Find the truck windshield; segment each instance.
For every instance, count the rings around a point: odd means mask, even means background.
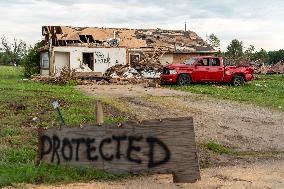
[[[192,57],[194,58],[191,58],[185,61],[184,63],[188,65],[192,65],[195,61],[196,63],[197,58],[196,57]]]

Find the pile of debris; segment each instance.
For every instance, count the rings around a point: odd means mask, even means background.
[[[273,65],[265,65],[263,64],[257,67],[256,66],[256,70],[255,73],[268,74],[284,74],[284,61],[279,61],[279,62]]]
[[[251,61],[247,59],[242,58],[236,59],[231,59],[227,57],[225,57],[224,60],[224,64],[227,66],[250,66],[254,68],[254,73],[259,74],[284,74],[284,61],[282,60],[275,64],[271,65],[265,65],[263,61]]]
[[[107,69],[104,75],[108,77],[115,78],[128,79],[132,78],[137,79],[141,79],[141,75],[139,74],[137,70],[128,65],[123,65],[119,64],[114,66],[113,66]]]
[[[271,66],[271,70],[275,73],[280,73],[284,74],[284,61],[282,60],[277,63]]]
[[[112,67],[111,67],[105,72],[104,76],[109,77],[111,77],[110,82],[124,81],[124,82],[128,81],[130,83],[135,84],[143,82],[143,80],[152,79],[156,79],[160,78],[160,73],[161,75],[163,67],[161,64],[159,60],[161,56],[163,56],[164,52],[160,49],[156,49],[153,53],[149,53],[141,52],[140,57],[141,55],[141,60],[132,60],[132,62],[128,65],[116,65]]]

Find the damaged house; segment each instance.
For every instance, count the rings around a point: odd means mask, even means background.
[[[191,31],[152,29],[136,29],[114,28],[82,27],[58,26],[42,26],[42,32],[45,46],[40,49],[41,53],[41,75],[46,76],[58,76],[63,68],[75,69],[76,72],[92,72],[100,76],[104,74],[107,69],[118,64],[125,65],[140,61],[146,57],[153,59],[157,59],[157,62],[163,65],[174,63],[180,63],[188,59],[193,56],[204,55],[213,55],[216,51],[195,33]]]

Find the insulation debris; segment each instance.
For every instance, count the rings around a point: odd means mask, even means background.
[[[89,66],[85,64],[81,64],[79,68],[75,69],[75,72],[92,72],[92,70],[88,67]]]

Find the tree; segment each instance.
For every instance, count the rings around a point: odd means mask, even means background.
[[[272,51],[268,52],[268,63],[271,64],[275,64],[279,62],[280,61],[284,60],[284,50],[282,49],[281,49],[277,51]]]
[[[0,50],[2,52],[1,61],[2,63],[7,64],[16,64],[18,65],[23,57],[27,52],[27,46],[25,42],[14,38],[13,43],[10,43],[6,37],[4,35],[1,39]]]
[[[252,57],[252,61],[254,61],[262,63],[267,63],[268,59],[269,59],[268,54],[265,50],[261,48],[260,50],[254,53]]]
[[[220,49],[220,41],[218,37],[214,34],[213,33],[207,37],[207,42],[214,48],[218,50]]]
[[[245,58],[249,60],[252,60],[255,52],[255,47],[252,45],[251,45],[245,50],[244,54]]]
[[[242,58],[243,54],[244,56],[243,49],[243,42],[236,39],[234,39],[228,46],[227,48],[226,55],[227,56],[231,58],[236,60],[237,59]]]
[[[24,68],[24,75],[27,77],[31,77],[32,75],[39,74],[40,72],[40,57],[39,48],[43,46],[44,45],[40,42],[36,43],[33,47],[28,50],[28,52],[23,58],[21,62]]]
[[[243,46],[243,42],[236,39],[233,39],[229,45],[228,44],[227,51],[223,54],[225,54],[225,59],[224,63],[227,65],[239,65],[244,57]]]

